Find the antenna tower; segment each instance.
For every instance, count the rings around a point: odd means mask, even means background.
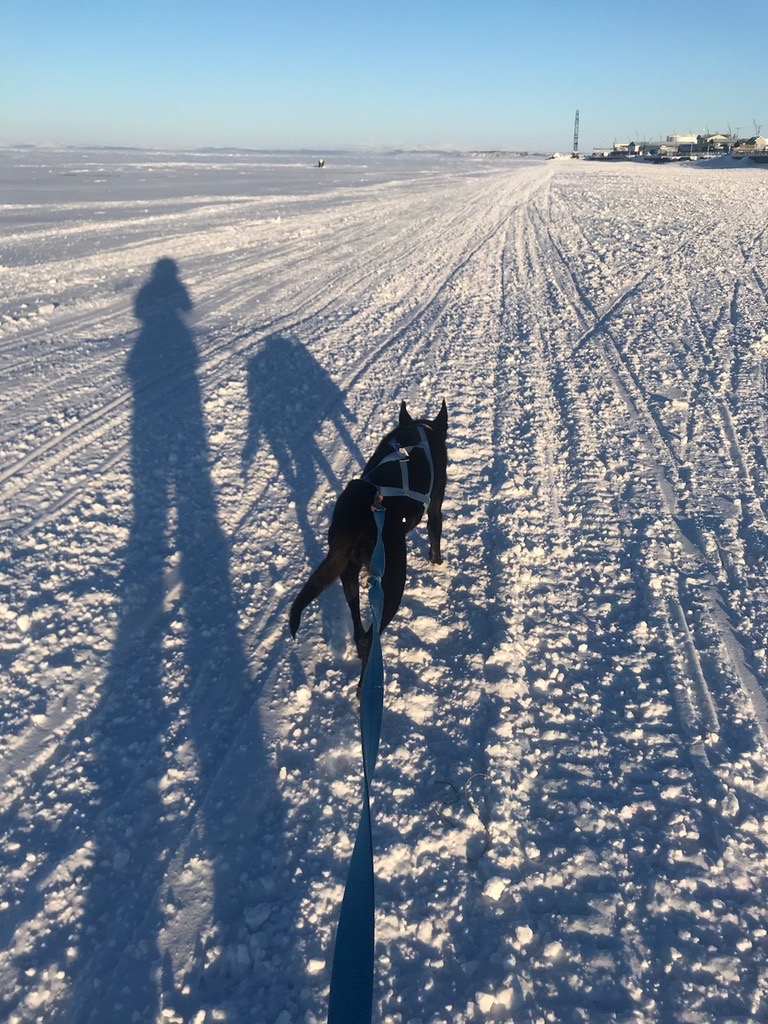
[[[577,108],[575,113],[574,132],[573,143],[572,158],[577,159],[579,158],[578,146],[579,136],[579,108]]]

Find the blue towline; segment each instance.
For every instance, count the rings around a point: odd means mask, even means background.
[[[377,495],[373,511],[377,528],[377,541],[370,561],[369,600],[373,618],[370,649],[363,677],[360,699],[360,719],[364,783],[361,815],[341,907],[334,952],[330,991],[328,1024],[370,1024],[372,1016],[375,924],[373,847],[370,802],[370,786],[377,760],[383,709],[384,672],[379,630],[383,609],[383,593],[381,582],[386,563],[382,535],[385,513],[381,495]]]

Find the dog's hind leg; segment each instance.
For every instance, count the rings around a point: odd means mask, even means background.
[[[384,574],[382,579],[383,599],[383,608],[380,628],[380,632],[384,631],[396,613],[400,605],[405,587],[407,558],[406,551],[406,538],[401,524],[392,522],[389,517],[385,522],[383,534],[385,547],[386,561]]]
[[[381,583],[383,594],[383,605],[379,633],[383,632],[396,613],[400,605],[405,587],[407,560],[406,539],[400,523],[393,524],[390,515],[385,521],[383,536],[385,548],[385,568]],[[357,695],[359,699],[369,653],[373,626],[371,625],[361,638],[361,643],[358,649],[362,662],[360,679],[357,690]]]
[[[350,610],[353,628],[353,638],[359,658],[363,659],[369,645],[366,641],[361,618],[359,580],[360,566],[351,562],[342,572],[340,577],[345,597]]]

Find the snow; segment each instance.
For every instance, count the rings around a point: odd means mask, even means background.
[[[118,1022],[313,1024],[325,1019],[335,930],[361,799],[355,692],[358,670],[339,586],[307,611],[296,643],[287,634],[287,607],[320,556],[333,499],[394,421],[402,398],[418,416],[448,404],[450,459],[443,566],[429,566],[424,531],[413,536],[404,604],[385,638],[385,718],[374,792],[378,927],[374,1019],[385,1022],[760,1022],[768,1013],[765,905],[768,876],[768,445],[765,402],[768,349],[768,179],[764,170],[477,158],[446,154],[321,154],[274,154],[0,149],[3,238],[0,279],[2,571],[0,1002],[8,1024]],[[175,307],[154,315],[143,306],[162,260],[176,261]]]

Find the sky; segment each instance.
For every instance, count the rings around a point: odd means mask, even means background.
[[[768,35],[767,0],[495,0],[83,0],[0,0],[0,143],[159,147],[338,148],[353,146],[413,146],[570,152],[576,107],[580,109],[580,150],[638,137],[654,139],[674,133],[733,130],[750,136],[756,121],[768,134],[768,96],[762,55]]]

